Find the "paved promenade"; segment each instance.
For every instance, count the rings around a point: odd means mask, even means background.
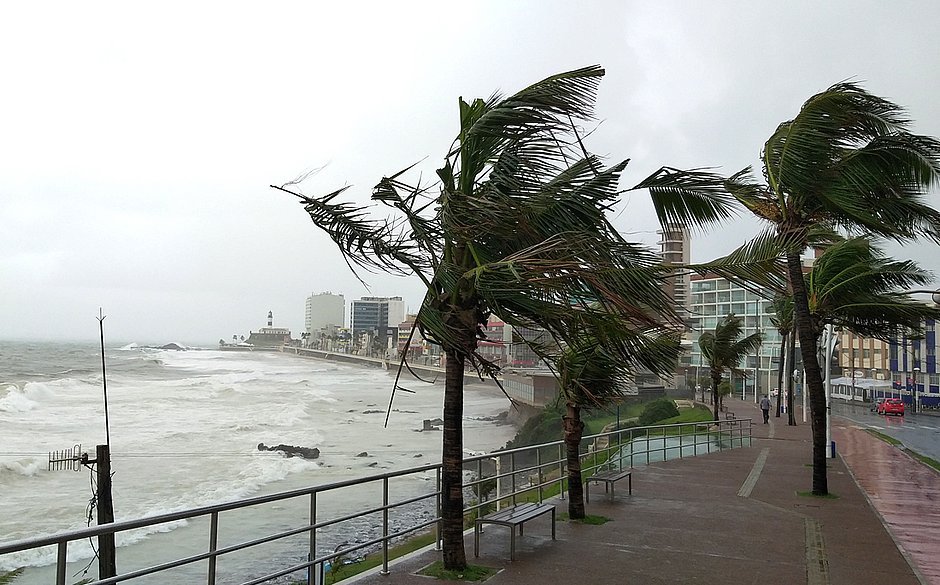
[[[820,499],[798,495],[811,489],[811,440],[809,423],[789,428],[784,415],[763,426],[756,405],[731,399],[729,407],[740,418],[754,418],[755,446],[637,468],[633,475],[633,496],[620,485],[613,503],[600,495],[588,503],[588,512],[612,519],[600,526],[558,521],[556,541],[550,539],[550,519],[546,515],[527,523],[524,537],[517,537],[516,561],[510,563],[508,529],[490,526],[481,538],[481,558],[473,559],[473,531],[464,537],[470,562],[501,569],[486,582],[493,585],[546,585],[556,583],[627,584],[872,584],[911,585],[940,582],[940,573],[928,558],[940,546],[940,487],[937,476],[896,448],[889,447],[857,428],[835,424],[834,437],[843,456],[829,462],[829,487],[836,499]],[[428,549],[393,564],[390,575],[368,574],[357,579],[358,584],[427,585],[429,580],[413,573],[438,558],[440,553]],[[909,481],[916,481],[919,499],[930,505],[911,514],[903,512],[910,500],[896,501],[896,489]],[[555,501],[559,514],[567,511],[567,501]],[[871,503],[889,510],[880,515]]]

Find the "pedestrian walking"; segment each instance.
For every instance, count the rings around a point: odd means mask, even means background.
[[[765,394],[760,401],[760,407],[762,411],[763,417],[763,423],[768,425],[769,419],[769,412],[771,405],[769,398]]]

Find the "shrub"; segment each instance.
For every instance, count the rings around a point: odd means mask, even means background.
[[[679,409],[672,400],[666,399],[657,399],[647,404],[639,417],[639,423],[644,426],[654,424],[659,421],[674,417],[679,415]]]

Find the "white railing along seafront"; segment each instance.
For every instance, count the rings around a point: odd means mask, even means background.
[[[120,522],[12,542],[0,542],[0,556],[52,546],[56,552],[55,585],[66,585],[69,544],[94,537],[191,520],[207,521],[206,547],[181,558],[131,569],[114,577],[94,581],[89,585],[103,585],[121,582],[162,582],[145,579],[185,565],[199,573],[198,581],[191,575],[186,582],[220,583],[219,570],[229,555],[283,539],[301,536],[307,559],[262,575],[235,578],[230,571],[224,582],[253,585],[272,581],[294,573],[311,585],[323,583],[324,565],[343,557],[379,550],[382,556],[382,571],[389,572],[389,544],[420,532],[435,531],[435,542],[440,519],[440,463],[412,468],[134,520]],[[699,455],[722,449],[751,446],[751,419],[741,419],[630,428],[584,437],[583,476],[588,478],[596,469],[623,469],[666,460]],[[464,460],[466,502],[465,515],[469,518],[505,505],[559,495],[564,499],[567,488],[564,442],[560,441],[471,457]],[[264,506],[296,499],[306,500],[304,517],[297,517],[298,525],[244,541],[220,545],[219,518],[253,506],[263,512]],[[340,491],[371,490],[371,504],[348,514],[331,514],[327,502]],[[330,531],[349,532],[366,521],[374,525],[375,533],[364,541],[334,549],[323,546],[324,535]],[[430,480],[422,491],[398,497],[392,484],[401,479]],[[424,517],[407,512],[421,505],[431,512]],[[120,547],[117,552],[118,567],[123,567]],[[392,516],[405,512],[406,522]]]

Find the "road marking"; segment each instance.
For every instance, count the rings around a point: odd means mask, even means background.
[[[761,473],[769,452],[769,448],[763,448],[755,461],[751,471],[739,491],[737,495],[741,497],[749,497],[752,490],[758,480]]]

